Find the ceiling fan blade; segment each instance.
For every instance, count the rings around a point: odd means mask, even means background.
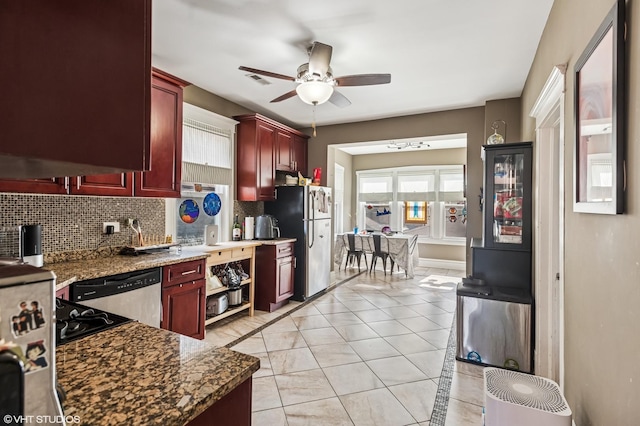
[[[246,67],[244,66],[240,66],[239,69],[245,71],[252,73],[266,76],[285,80],[294,81],[295,81],[295,78],[293,77],[271,72],[253,68]]]
[[[313,47],[312,45],[309,61],[309,74],[314,75],[320,78],[324,77],[328,71],[332,53],[332,46],[328,45],[318,42],[314,42]]]
[[[362,86],[373,85],[386,84],[390,83],[391,79],[391,74],[360,74],[358,75],[352,75],[339,77],[335,78],[335,80],[339,86]]]
[[[279,102],[290,98],[294,96],[296,96],[297,93],[295,89],[282,95],[270,101],[272,103]]]
[[[329,99],[329,102],[341,108],[347,107],[347,106],[351,105],[351,103],[348,98],[347,98],[339,92],[335,90],[334,90],[332,95]]]

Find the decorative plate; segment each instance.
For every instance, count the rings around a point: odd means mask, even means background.
[[[206,214],[210,216],[215,216],[220,212],[221,206],[221,200],[219,196],[215,193],[210,193],[205,196],[203,203],[203,208]]]
[[[179,215],[182,221],[188,224],[194,223],[197,219],[200,213],[200,209],[198,203],[191,199],[187,199],[181,203],[179,207]]]

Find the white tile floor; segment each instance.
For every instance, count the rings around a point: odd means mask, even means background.
[[[406,279],[403,272],[384,275],[381,269],[371,275],[364,273],[330,291],[235,345],[232,349],[259,357],[262,364],[253,381],[253,425],[425,425],[436,426],[441,424],[455,426],[482,425],[482,368],[455,361],[445,421],[431,421],[455,308],[455,284],[465,273],[460,271],[417,267],[415,279]],[[293,302],[273,313],[257,311],[254,317],[244,316],[207,329],[207,340],[219,346],[227,345],[301,305],[297,302]],[[334,273],[338,282],[357,274],[357,268]]]

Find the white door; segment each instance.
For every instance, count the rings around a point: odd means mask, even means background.
[[[554,68],[530,115],[536,119],[535,167],[534,270],[534,291],[536,303],[535,348],[535,373],[558,382],[563,389],[564,361],[563,323],[564,235],[564,79],[565,65]]]

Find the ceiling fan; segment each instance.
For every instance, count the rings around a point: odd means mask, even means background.
[[[361,74],[338,77],[334,77],[330,64],[332,52],[332,46],[315,41],[308,50],[309,62],[298,66],[296,78],[276,73],[248,67],[240,66],[238,69],[265,76],[292,81],[299,83],[296,88],[270,101],[274,103],[289,99],[297,94],[304,102],[313,105],[318,105],[328,101],[339,107],[347,107],[352,103],[343,95],[334,89],[338,87],[375,85],[391,83],[391,74]]]

